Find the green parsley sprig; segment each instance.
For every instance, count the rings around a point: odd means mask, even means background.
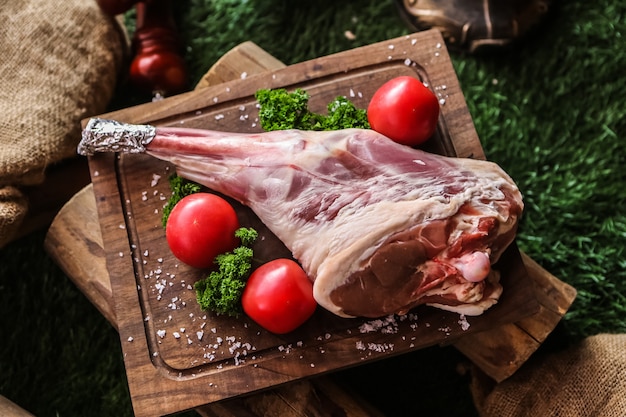
[[[201,190],[201,186],[194,182],[185,179],[175,174],[169,177],[169,183],[172,193],[162,211],[162,226],[165,228],[170,214],[176,204],[183,198],[188,195],[199,192]]]
[[[258,236],[256,230],[249,228],[240,228],[234,233],[240,240],[242,244],[230,252],[218,255],[215,260],[218,268],[210,273],[209,276],[196,282],[194,286],[198,303],[203,310],[213,311],[219,315],[225,315],[237,317],[243,313],[240,300],[252,267],[253,251],[251,247]]]
[[[308,106],[310,95],[305,91],[299,88],[290,93],[285,89],[261,89],[256,92],[255,96],[260,106],[259,113],[259,120],[262,128],[266,131],[293,129],[308,130],[336,130],[348,128],[370,128],[365,109],[358,109],[347,97],[339,96],[327,105],[328,115],[311,112]]]

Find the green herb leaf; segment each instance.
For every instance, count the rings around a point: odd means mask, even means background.
[[[253,252],[251,246],[259,235],[253,228],[239,228],[234,234],[241,239],[241,245],[230,252],[218,255],[215,262],[218,266],[217,270],[211,272],[207,278],[197,281],[194,285],[197,301],[202,309],[212,311],[220,315],[225,315],[237,317],[242,314],[240,300],[252,267]]]
[[[199,192],[201,190],[201,186],[191,181],[185,179],[175,174],[169,177],[169,183],[172,193],[162,212],[162,226],[165,228],[170,214],[176,204],[183,198],[188,195]]]
[[[262,128],[267,131],[294,129],[307,130],[336,130],[350,128],[369,128],[366,110],[357,108],[350,100],[342,96],[336,97],[327,107],[328,111],[327,115],[311,112],[308,107],[309,95],[305,90],[297,89],[290,94],[286,89],[277,89],[273,90],[263,89],[258,91],[255,95],[260,106],[259,113],[259,118]]]

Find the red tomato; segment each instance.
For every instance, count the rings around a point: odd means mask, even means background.
[[[436,129],[440,109],[438,99],[419,79],[408,76],[399,76],[388,81],[379,88],[373,96],[367,110],[368,120],[372,129],[399,143],[411,146],[416,146],[424,142],[433,135]]]
[[[276,259],[260,266],[252,273],[248,280],[241,299],[244,312],[258,324],[267,330],[276,334],[283,334],[293,331],[311,317],[318,305],[313,297],[313,287],[312,283],[300,265],[289,259]]]
[[[196,193],[186,196],[175,205],[170,214],[166,226],[166,239],[172,252],[180,261],[197,268],[207,268],[213,265],[214,260],[217,255],[231,251],[240,243],[235,236],[235,232],[239,227],[239,222],[234,208],[225,199],[210,193]]]

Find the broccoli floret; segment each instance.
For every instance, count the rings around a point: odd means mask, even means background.
[[[251,246],[259,235],[253,228],[239,228],[234,234],[241,239],[241,245],[230,252],[218,255],[214,261],[218,266],[217,270],[211,272],[207,278],[197,281],[194,285],[197,301],[202,309],[212,311],[220,315],[225,315],[237,317],[242,314],[240,300],[252,267],[253,250]]]

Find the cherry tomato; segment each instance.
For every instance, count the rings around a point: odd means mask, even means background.
[[[235,236],[235,231],[240,227],[236,212],[230,203],[215,194],[207,193],[196,193],[187,196],[180,200],[173,208],[166,223],[166,239],[172,252],[180,261],[197,268],[207,268],[213,265],[216,256],[233,250],[240,243]]]
[[[283,334],[293,331],[311,317],[318,305],[313,297],[313,287],[312,283],[302,268],[293,260],[282,258],[267,262],[256,269],[249,277],[241,299],[244,312],[258,324],[267,330],[276,334]]]
[[[372,129],[399,143],[411,146],[416,146],[424,142],[433,135],[436,129],[440,109],[438,99],[419,79],[408,76],[399,76],[388,81],[384,84],[374,93],[367,110],[368,120]]]

